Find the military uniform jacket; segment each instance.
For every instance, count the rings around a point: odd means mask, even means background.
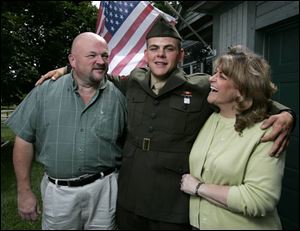
[[[189,223],[189,196],[180,190],[180,182],[182,174],[189,172],[189,154],[193,143],[201,127],[212,112],[212,108],[207,104],[207,96],[210,89],[207,74],[198,74],[189,76],[179,69],[175,70],[169,77],[166,83],[157,96],[150,88],[150,72],[145,69],[135,69],[130,76],[113,80],[118,87],[126,94],[128,106],[128,135],[125,142],[124,151],[119,177],[118,205],[136,214],[150,219],[176,223]]]

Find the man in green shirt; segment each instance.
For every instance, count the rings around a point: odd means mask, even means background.
[[[117,191],[117,170],[119,166],[122,152],[121,140],[126,126],[127,112],[125,98],[119,90],[107,79],[108,59],[108,47],[106,41],[100,36],[89,32],[78,35],[74,40],[69,58],[73,71],[57,81],[49,81],[44,84],[33,89],[17,108],[6,123],[16,133],[16,137],[13,155],[13,161],[17,180],[18,198],[18,208],[20,216],[27,220],[36,220],[38,213],[38,202],[31,189],[30,180],[30,167],[35,153],[38,161],[44,165],[45,173],[41,185],[41,189],[43,201],[43,215],[42,228],[63,230],[70,229],[115,229],[115,214]]]

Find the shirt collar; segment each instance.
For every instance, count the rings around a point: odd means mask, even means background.
[[[71,78],[72,89],[73,91],[77,91],[78,89],[78,85],[76,81],[74,80],[73,73],[73,69],[70,74],[71,75],[70,78],[71,76],[70,80]],[[105,76],[102,80],[97,89],[97,90],[101,90],[105,89],[105,88],[107,85],[107,75],[105,75]]]
[[[157,85],[159,85],[159,89],[160,89],[164,86],[167,81],[167,78],[163,79],[161,79],[157,78],[152,75],[149,76],[151,76],[150,81],[150,87],[151,89],[155,88],[156,87],[157,89]],[[154,86],[155,84],[155,87]]]

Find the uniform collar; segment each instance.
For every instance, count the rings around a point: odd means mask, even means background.
[[[160,91],[158,95],[157,95],[152,91],[151,86],[152,88],[151,81],[151,73],[149,69],[136,68],[132,73],[132,76],[129,77],[132,78],[140,84],[140,85],[144,90],[144,91],[153,96],[156,97],[160,96],[168,92],[185,83],[186,81],[186,74],[182,69],[178,68],[175,69],[165,81],[166,81],[165,85],[163,87]]]
[[[163,88],[167,81],[167,79],[161,79],[157,78],[152,75],[151,74],[150,81],[150,87],[154,92],[156,91],[158,92]]]
[[[182,69],[178,68],[176,68],[170,75],[166,80],[166,82],[164,86],[160,91],[158,95],[162,95],[169,92],[178,87],[182,85],[186,82],[186,74]]]

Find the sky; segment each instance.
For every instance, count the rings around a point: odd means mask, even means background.
[[[92,1],[92,4],[96,6],[98,7],[96,8],[99,8],[100,2],[101,1]]]

